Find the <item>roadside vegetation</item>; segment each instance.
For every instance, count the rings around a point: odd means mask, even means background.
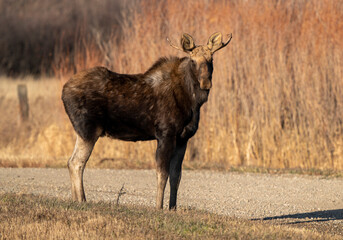
[[[320,233],[314,229],[298,228],[291,225],[271,225],[256,221],[243,220],[192,210],[180,209],[175,212],[171,211],[159,211],[148,208],[133,206],[127,206],[101,202],[97,203],[78,203],[51,198],[29,195],[0,194],[0,239],[117,239],[211,239],[215,238],[224,239],[339,239],[339,235],[332,235],[328,232]]]
[[[0,38],[1,72],[3,76],[0,80],[0,133],[0,166],[27,167],[66,166],[66,162],[72,152],[75,138],[72,128],[64,112],[60,97],[62,85],[74,72],[100,64],[120,73],[138,73],[148,69],[160,56],[183,55],[171,48],[165,39],[169,37],[174,42],[178,42],[182,32],[188,32],[197,40],[196,44],[205,44],[209,35],[216,31],[233,34],[233,39],[227,49],[215,56],[214,63],[213,85],[208,102],[202,110],[199,131],[190,142],[186,155],[185,166],[192,169],[213,169],[226,170],[237,167],[255,167],[265,169],[301,169],[305,171],[343,171],[343,33],[343,2],[327,0],[309,1],[247,1],[241,0],[229,1],[219,0],[183,1],[179,0],[147,1],[124,0],[121,4],[109,1],[74,0],[70,1],[48,1],[36,0],[15,2],[0,0],[0,34]],[[97,142],[88,166],[111,168],[154,168],[155,142],[125,143],[104,138]],[[18,120],[18,106],[16,87],[19,82],[27,83],[30,108],[30,121],[22,125]],[[36,77],[26,77],[31,73]]]

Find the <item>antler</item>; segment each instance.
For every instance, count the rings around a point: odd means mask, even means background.
[[[170,46],[178,50],[182,51],[184,50],[180,48],[173,44],[169,39],[170,38],[165,39],[169,42]]]
[[[229,34],[228,35],[228,40],[224,43],[222,43],[221,45],[217,45],[219,46],[212,48],[214,49],[211,49],[212,54],[217,51],[226,46],[231,41],[232,37],[232,33],[231,33]]]

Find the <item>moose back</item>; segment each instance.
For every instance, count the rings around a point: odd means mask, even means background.
[[[163,208],[164,191],[169,176],[170,188],[170,194],[169,209],[176,208],[177,192],[181,177],[182,164],[188,141],[197,131],[200,117],[200,107],[207,101],[212,82],[213,64],[212,59],[214,52],[224,47],[230,42],[233,35],[229,34],[227,42],[222,43],[222,33],[215,33],[210,36],[207,45],[196,46],[193,39],[189,34],[184,33],[181,38],[181,49],[170,42],[171,46],[188,54],[187,57],[179,58],[175,57],[167,58],[160,58],[152,67],[142,74],[121,74],[113,72],[103,67],[97,67],[77,73],[63,86],[62,99],[66,112],[69,117],[77,136],[74,150],[69,160],[68,165],[71,181],[73,199],[79,201],[86,201],[83,184],[83,174],[86,163],[98,138],[106,136],[127,141],[157,140],[156,160],[157,172],[157,191],[156,208]]]

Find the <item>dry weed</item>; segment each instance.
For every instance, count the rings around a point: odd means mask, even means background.
[[[30,93],[40,97],[30,97],[33,119],[37,123],[31,127],[31,132],[27,138],[21,129],[15,125],[16,99],[1,95],[1,111],[5,117],[1,119],[3,125],[1,129],[4,137],[0,151],[2,164],[10,158],[20,166],[20,159],[37,159],[37,163],[45,161],[49,166],[64,165],[73,148],[74,137],[59,100],[60,86],[74,70],[78,70],[100,64],[120,73],[136,73],[145,71],[158,57],[172,55],[183,55],[170,48],[165,40],[167,36],[176,42],[182,32],[189,32],[199,45],[206,43],[208,36],[215,31],[233,32],[233,39],[228,48],[217,55],[214,60],[213,88],[208,102],[202,110],[199,131],[190,142],[186,157],[185,166],[191,168],[205,168],[228,169],[233,166],[254,166],[268,168],[290,168],[343,170],[343,61],[343,3],[339,1],[322,0],[318,1],[208,1],[154,0],[152,1],[141,1],[121,12],[122,18],[121,25],[123,32],[118,36],[105,40],[100,37],[88,42],[78,43],[79,52],[72,56],[65,56],[65,62],[59,65],[57,71],[65,77],[60,81],[49,81],[56,86],[53,90],[38,91],[35,86]],[[90,165],[112,167],[152,167],[153,162],[155,143],[128,143],[103,139],[97,143]],[[38,83],[28,82],[38,87]]]
[[[78,203],[27,195],[0,194],[0,218],[1,222],[0,229],[0,238],[5,239],[110,239],[209,239],[217,238],[224,239],[339,239],[339,235],[332,235],[325,230],[321,234],[314,229],[298,228],[290,226],[276,226],[264,224],[258,221],[239,220],[207,213],[198,212],[194,210],[180,210],[176,212],[163,212],[140,207],[113,205],[105,203]]]

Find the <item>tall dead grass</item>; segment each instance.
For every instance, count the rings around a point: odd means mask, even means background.
[[[237,0],[233,1],[209,0],[198,1],[160,0],[138,2],[122,11],[121,34],[107,40],[102,39],[99,32],[98,37],[78,45],[79,49],[78,53],[72,56],[65,56],[65,62],[55,67],[62,77],[61,84],[73,73],[72,69],[78,70],[96,65],[105,65],[115,71],[123,73],[135,73],[142,72],[161,56],[182,55],[171,48],[165,40],[167,36],[175,42],[179,41],[180,33],[186,32],[192,35],[198,44],[205,44],[209,36],[214,32],[233,33],[233,39],[228,47],[214,55],[213,89],[210,94],[209,102],[202,108],[199,132],[191,141],[186,156],[185,166],[196,168],[228,168],[232,166],[256,166],[268,168],[343,169],[343,94],[343,3],[339,1],[324,0],[314,1],[249,1]],[[96,146],[93,158],[110,166],[123,166],[118,162],[134,166],[151,167],[153,163],[155,142],[134,144],[102,139]],[[51,139],[60,139],[62,148],[67,150],[60,156],[55,149],[59,145],[52,140],[51,154],[41,151],[42,158],[65,156],[71,153],[74,138],[68,121],[62,116],[64,124],[62,128],[54,123],[58,130],[51,134]],[[43,142],[35,138],[31,146],[39,146]]]
[[[55,65],[60,65],[62,60],[60,55],[74,55],[79,51],[77,43],[94,39],[93,32],[95,28],[101,34],[103,38],[107,38],[112,34],[120,32],[119,21],[118,17],[121,7],[120,1],[116,0],[52,0],[48,1],[40,0],[18,0],[14,1],[0,0],[0,75],[16,76],[24,74],[32,74],[37,76],[43,74],[51,76],[54,73]]]

